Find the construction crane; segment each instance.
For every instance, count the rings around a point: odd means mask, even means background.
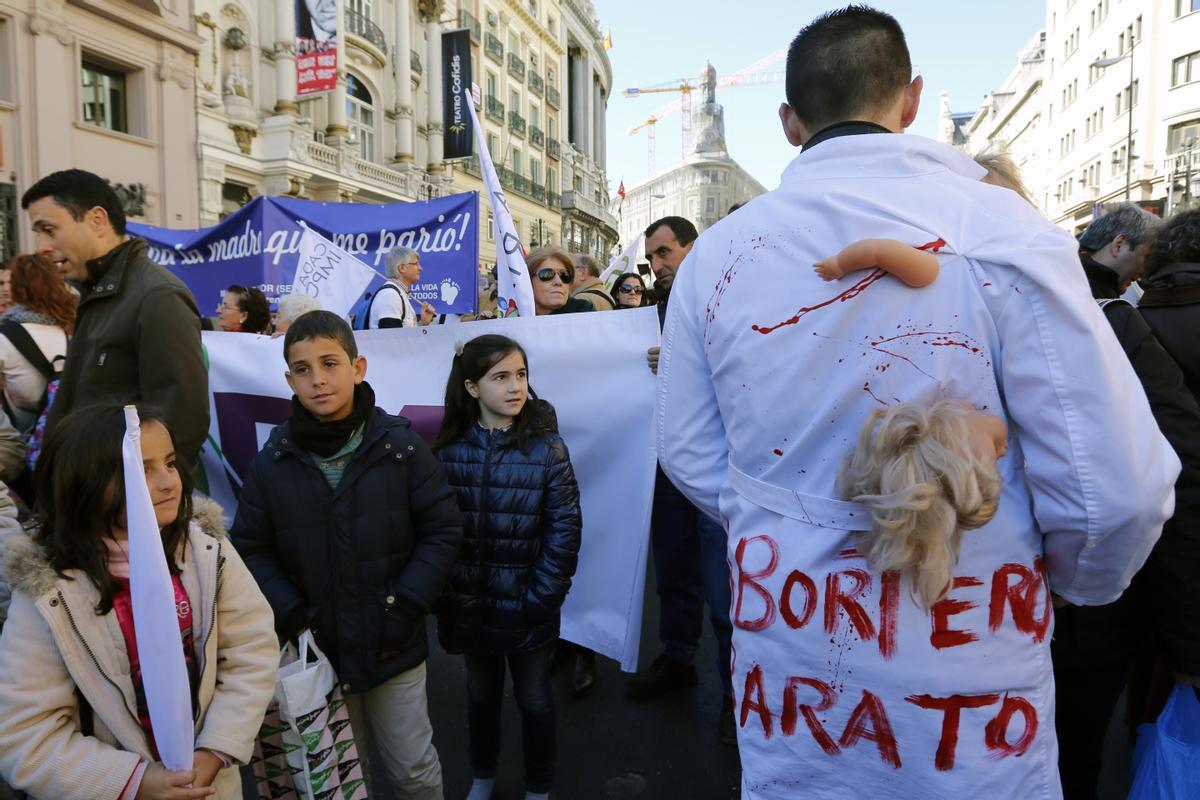
[[[691,107],[691,94],[701,87],[694,79],[686,78],[648,87],[625,89],[622,96],[631,98],[645,95],[665,93],[679,93],[679,99],[662,107],[654,112],[643,122],[628,129],[627,135],[634,135],[644,128],[647,129],[649,173],[655,173],[656,149],[655,134],[656,124],[664,118],[681,111],[681,154],[686,155],[691,141],[692,118]],[[716,88],[783,83],[786,77],[786,72],[761,72],[763,68],[775,63],[786,57],[787,48],[775,52],[729,75],[716,79]]]

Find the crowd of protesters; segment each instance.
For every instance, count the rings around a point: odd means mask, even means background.
[[[1105,736],[1123,691],[1133,723],[1155,720],[1174,685],[1200,687],[1200,212],[1184,209],[1164,221],[1128,202],[1107,208],[1074,242],[1038,215],[1010,162],[995,153],[974,162],[951,148],[900,134],[915,117],[921,93],[899,25],[884,13],[854,6],[819,17],[792,41],[781,121],[790,143],[803,148],[778,190],[753,201],[702,236],[687,218],[663,217],[644,231],[649,272],[622,272],[609,282],[593,257],[543,245],[526,254],[537,316],[656,307],[665,342],[645,355],[659,382],[659,454],[650,527],[662,649],[625,686],[629,700],[645,703],[695,687],[705,615],[715,637],[722,698],[713,737],[742,753],[744,798],[847,797],[850,785],[892,786],[916,797],[955,797],[968,784],[991,796],[1096,797]],[[427,704],[427,616],[435,616],[440,647],[465,659],[471,800],[495,796],[506,674],[518,707],[527,800],[573,795],[557,774],[558,724],[550,672],[568,661],[575,696],[593,691],[596,653],[559,639],[561,611],[581,554],[581,495],[554,408],[530,390],[539,367],[516,340],[466,333],[451,362],[440,432],[429,446],[406,419],[378,407],[351,324],[299,294],[282,298],[275,316],[258,287],[230,285],[209,320],[181,280],[148,258],[146,241],[128,235],[119,198],[100,177],[76,168],[45,176],[22,197],[36,248],[0,269],[0,541],[6,569],[0,587],[0,777],[33,798],[236,798],[273,690],[281,647],[308,630],[334,665],[360,759],[375,755],[395,797],[438,800],[445,792]],[[175,593],[197,735],[193,769],[171,772],[159,760],[134,634],[121,457],[125,405],[138,406],[145,474]],[[202,329],[279,336],[292,410],[247,468],[229,531],[218,507],[194,492],[193,470],[210,425]],[[955,317],[952,344],[981,359],[994,390],[967,388],[962,372],[935,375],[867,335],[859,347],[917,366],[911,390],[884,365],[833,367],[826,348],[925,314]],[[897,437],[898,460],[923,447],[938,414],[950,419],[933,479],[900,468],[875,491],[850,491],[836,468],[861,427],[855,459]],[[387,275],[358,328],[406,328],[448,322],[411,295],[422,270],[418,251],[398,246],[387,255]],[[963,576],[916,588],[931,565],[972,567],[1026,554],[1035,567],[1004,563],[1023,583],[991,589],[991,640],[947,628],[948,618],[978,607],[949,593],[983,583]],[[931,280],[904,285],[883,255],[831,277],[795,269],[876,234],[939,253]],[[903,567],[875,568],[899,550],[855,537],[900,535],[878,521],[897,508],[923,510],[952,494],[941,551],[914,549]],[[920,694],[931,656],[888,647],[883,638],[927,637],[939,649],[974,642],[976,649],[934,682],[948,697]],[[896,748],[930,708],[946,715],[928,766]],[[889,684],[863,695],[837,739],[828,715],[854,670]],[[958,745],[959,784],[950,782],[961,714],[1004,701],[979,743]],[[814,245],[794,222],[826,214],[835,184],[847,229]],[[853,650],[832,638],[841,609],[880,646]],[[800,631],[830,639],[843,683],[808,678],[835,657],[799,642]],[[1029,606],[1018,646],[1001,631],[1005,601]],[[878,632],[859,603],[874,578],[882,585]],[[777,236],[783,255],[749,256],[749,235]],[[757,270],[735,276],[724,255],[741,246]],[[953,420],[987,411],[985,441]],[[817,309],[829,326],[790,340],[774,332],[802,330]],[[914,540],[928,541],[927,517],[907,516]],[[860,738],[876,745],[837,778]],[[768,541],[770,557],[750,567],[748,550]],[[891,574],[903,574],[911,591],[887,595]],[[808,625],[823,591],[825,632]],[[795,316],[771,327],[760,321],[804,303]],[[822,278],[847,281],[828,303]],[[919,421],[886,427],[910,406]],[[829,571],[862,556],[870,569]],[[1053,724],[1037,730],[1038,713],[1058,709]],[[794,737],[800,716],[815,741]],[[1047,604],[1040,634],[1033,605]],[[791,677],[763,673],[785,663]]]

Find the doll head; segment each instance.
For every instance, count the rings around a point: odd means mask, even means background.
[[[909,577],[912,594],[928,609],[949,587],[964,531],[985,525],[995,514],[1002,482],[996,468],[996,459],[1004,453],[1005,427],[1001,418],[975,411],[962,402],[945,400],[930,405],[902,404],[875,411],[864,424],[854,450],[847,457],[838,480],[843,497],[866,506],[872,513],[874,530],[858,534],[857,544],[873,571],[897,570]]]

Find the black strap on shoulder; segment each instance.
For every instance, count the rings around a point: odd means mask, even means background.
[[[26,329],[19,323],[11,320],[0,323],[0,334],[5,335],[17,350],[49,381],[57,378],[57,370],[52,366]]]
[[[365,320],[364,329],[369,329],[371,312],[374,302],[384,290],[389,288],[395,291],[403,297],[399,288],[390,282],[386,282],[375,293],[371,298],[365,312]],[[407,302],[405,302],[401,317],[401,323],[404,320],[407,309]]]

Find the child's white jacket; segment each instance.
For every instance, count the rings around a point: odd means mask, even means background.
[[[984,170],[955,149],[916,136],[876,134],[829,139],[795,158],[778,188],[737,211],[701,236],[675,279],[663,337],[658,406],[659,451],[663,469],[695,504],[728,523],[734,624],[734,675],[745,798],[862,798],[893,791],[910,798],[1060,798],[1049,644],[1053,619],[1046,577],[1055,594],[1080,605],[1115,601],[1145,560],[1171,511],[1179,462],[1159,432],[1137,379],[1088,289],[1072,239],[1011,192],[979,182]],[[871,526],[863,507],[838,501],[836,471],[869,413],[881,405],[943,398],[962,398],[1009,421],[1009,453],[998,464],[1006,486],[994,521],[965,536],[953,590],[929,614],[912,602],[907,580],[871,572],[854,549],[856,533]],[[813,273],[813,263],[867,237],[895,238],[939,252],[940,277],[918,290],[867,270],[827,284]]]

